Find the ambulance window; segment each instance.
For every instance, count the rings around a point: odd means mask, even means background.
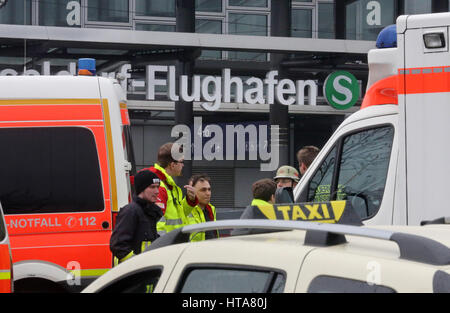
[[[285,277],[283,274],[269,270],[254,270],[246,268],[192,268],[186,272],[178,288],[178,292],[183,293],[283,293],[285,284]]]
[[[128,125],[124,125],[123,128],[123,135],[125,155],[126,159],[132,164],[131,174],[134,175],[136,174],[135,158],[133,145],[130,126]]]
[[[162,272],[161,268],[155,269],[156,268],[150,269],[147,268],[143,271],[136,272],[121,278],[100,291],[100,293],[152,293],[154,290],[158,282]]]
[[[347,200],[351,201],[353,207],[362,219],[372,216],[378,211],[383,197],[393,140],[394,130],[392,126],[378,128],[365,130],[351,135],[344,138],[343,143],[338,176],[338,184],[341,188],[344,196]]]
[[[313,279],[308,287],[307,293],[395,293],[396,291],[392,288],[380,285],[373,284],[369,284],[365,281],[363,281],[323,275],[324,276],[318,276]]]
[[[308,193],[307,202],[330,201],[330,189],[332,181],[334,169],[336,161],[336,147],[334,147],[325,159],[314,175],[310,181],[308,189]]]
[[[4,222],[3,214],[1,208],[2,208],[0,204],[0,242],[4,240],[6,236],[6,228]]]
[[[93,134],[89,129],[78,127],[44,127],[40,128],[20,128],[0,129],[0,146],[3,147],[0,156],[0,198],[5,214],[19,214],[65,212],[96,211],[104,211],[104,205],[99,163],[95,141]]]

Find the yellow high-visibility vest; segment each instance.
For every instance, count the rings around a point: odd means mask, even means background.
[[[154,167],[165,175],[165,180],[160,181],[160,186],[166,190],[168,197],[164,215],[161,219],[157,224],[157,228],[158,234],[162,235],[173,230],[184,226],[188,224],[188,220],[185,215],[184,211],[184,207],[194,208],[188,204],[186,198],[183,198],[183,194],[181,188],[177,186],[175,182],[171,176],[167,174],[165,170],[157,164],[155,164]]]
[[[203,214],[208,214],[203,212],[203,211],[198,204],[190,213],[187,217],[189,222],[189,224],[193,224],[202,223],[206,222],[205,215]],[[205,240],[206,236],[205,237],[205,232],[198,232],[200,233],[195,233],[191,234],[190,239],[192,241],[200,241]],[[210,204],[208,205],[212,208],[213,216],[213,221],[217,220],[216,219],[216,211],[214,206]],[[217,231],[217,237],[219,237],[219,233]]]

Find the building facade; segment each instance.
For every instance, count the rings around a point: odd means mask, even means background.
[[[449,11],[449,0],[311,0],[307,1],[285,0],[9,0],[0,2],[0,75],[75,75],[77,58],[90,57],[97,59],[97,75],[116,77],[118,72],[128,97],[137,169],[154,165],[158,147],[163,143],[179,139],[181,133],[175,131],[177,125],[186,125],[191,132],[192,162],[186,162],[187,174],[204,172],[212,176],[213,202],[222,211],[240,209],[249,204],[251,199],[251,185],[255,180],[273,176],[273,169],[261,170],[261,163],[267,163],[271,126],[279,126],[276,135],[280,139],[274,144],[278,150],[279,165],[298,166],[295,154],[304,145],[322,146],[346,116],[359,108],[367,82],[367,51],[373,47],[379,31],[396,20],[399,15]],[[333,104],[326,83],[341,72],[350,73],[352,78],[344,78],[338,103]],[[234,142],[227,141],[227,129],[235,129]],[[240,140],[237,133],[242,128],[246,133]],[[185,78],[185,90],[181,87],[183,74]]]

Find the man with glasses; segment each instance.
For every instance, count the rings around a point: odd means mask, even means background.
[[[184,211],[191,211],[198,203],[194,188],[188,185],[184,186],[187,192],[187,196],[183,197],[182,189],[175,184],[174,177],[182,176],[182,171],[184,166],[184,162],[183,158],[175,159],[173,155],[182,155],[182,146],[172,143],[166,143],[159,148],[157,162],[154,166],[148,169],[156,174],[161,181],[160,185],[158,198],[156,204],[161,208],[164,215],[157,225],[158,233],[161,235],[177,228],[183,227],[189,223]],[[178,152],[175,154],[172,153],[173,150]]]

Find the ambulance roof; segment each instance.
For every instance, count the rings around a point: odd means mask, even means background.
[[[406,29],[430,27],[435,27],[450,26],[450,12],[446,12],[444,13],[423,14],[409,15],[403,15],[398,17],[397,22],[397,33],[404,33]]]
[[[396,105],[380,105],[378,106],[373,106],[365,108],[356,112],[351,115],[341,124],[339,128],[341,128],[348,124],[358,121],[364,120],[370,118],[389,115],[395,115],[399,113],[398,106]]]

